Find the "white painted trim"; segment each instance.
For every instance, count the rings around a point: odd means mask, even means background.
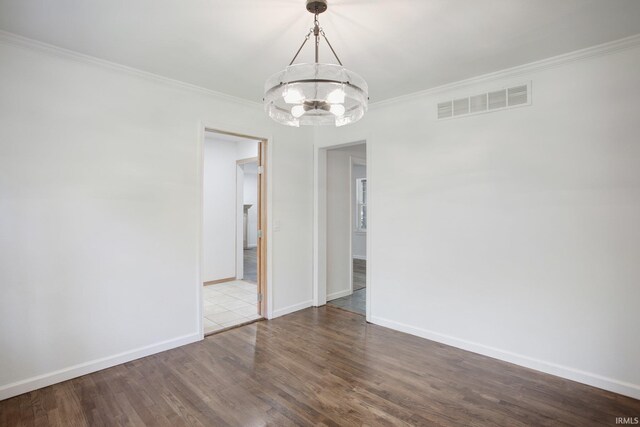
[[[334,292],[330,294],[327,294],[326,300],[329,301],[343,297],[351,295],[353,293],[353,289],[352,288],[344,290],[335,292]]]
[[[195,312],[197,328],[200,334],[202,340],[204,337],[204,298],[203,281],[204,243],[203,239],[204,221],[204,151],[205,129],[203,123],[198,123],[196,147],[197,156],[196,157],[196,167],[198,178],[198,207],[197,234],[198,232],[196,259],[197,259],[196,272],[196,285],[197,304]]]
[[[373,235],[372,231],[376,229],[372,218],[375,218],[375,201],[372,208],[372,200],[371,195],[375,193],[375,182],[370,178],[374,177],[373,170],[373,164],[372,160],[374,150],[373,135],[366,135],[366,156],[367,168],[366,172],[367,178],[367,221],[366,254],[368,258],[365,275],[365,282],[366,288],[365,303],[366,321],[371,323],[372,315],[372,305],[374,291],[374,287],[372,282],[374,265],[373,259],[374,259],[372,250],[373,246]]]
[[[349,185],[350,196],[349,197],[350,227],[349,225],[350,232],[349,239],[349,280],[351,293],[353,293],[353,258],[356,258],[353,254],[353,244],[354,234],[362,235],[366,235],[366,231],[360,231],[355,229],[355,218],[356,214],[353,209],[354,205],[358,203],[353,201],[357,196],[353,193],[354,185],[353,169],[355,165],[366,166],[366,160],[355,156],[350,156]],[[365,252],[367,249],[365,245]]]
[[[374,109],[398,103],[412,100],[418,98],[464,87],[496,80],[512,78],[541,71],[548,69],[558,67],[573,62],[606,55],[640,46],[640,33],[632,36],[605,43],[525,64],[490,73],[485,74],[423,90],[369,104],[369,109]]]
[[[349,190],[348,210],[349,220],[348,252],[347,257],[348,261],[348,278],[349,286],[347,295],[351,295],[353,292],[353,259],[352,261],[353,247],[354,221],[353,199],[355,195],[352,182],[353,180],[354,156],[349,156],[348,186]],[[338,297],[332,296],[336,294],[334,291],[334,293],[327,295],[327,302]]]
[[[243,250],[244,228],[244,211],[243,207],[244,189],[244,171],[240,164],[236,164],[235,195],[236,195],[235,206],[235,226],[236,230],[235,249],[236,278],[244,278],[244,255]]]
[[[290,306],[279,309],[272,312],[273,316],[269,318],[271,319],[286,315],[291,313],[311,307],[314,301],[310,300],[302,303],[295,304]]]
[[[373,109],[423,96],[455,89],[469,85],[518,76],[560,66],[567,63],[605,55],[632,48],[640,45],[640,33],[628,37],[574,51],[537,61],[466,79],[376,102],[370,103],[368,108]],[[154,81],[191,91],[205,94],[229,101],[253,107],[262,107],[260,102],[245,99],[162,76],[67,49],[8,32],[0,29],[0,43],[19,46],[41,51],[56,56],[101,66],[139,77],[147,80]]]
[[[273,318],[274,308],[273,275],[273,178],[274,174],[273,167],[273,150],[274,140],[272,135],[268,135],[266,146],[266,157],[265,170],[262,178],[266,180],[267,218],[267,228],[266,232],[267,238],[267,273],[266,271],[267,279],[266,289],[267,295],[267,312],[262,316],[268,319]]]
[[[181,346],[202,340],[201,334],[195,333],[164,341],[106,357],[83,363],[12,383],[0,387],[0,401],[15,396],[34,390],[84,375],[108,368],[134,360]]]
[[[266,139],[266,160],[264,163],[265,170],[262,176],[266,181],[267,219],[266,231],[267,239],[266,281],[267,303],[266,312],[262,315],[267,319],[271,319],[274,308],[273,273],[273,178],[274,174],[273,159],[273,148],[274,142],[273,135],[269,134]]]
[[[355,259],[362,260],[366,260],[367,258],[366,256],[356,255],[352,255],[352,258]]]
[[[249,100],[198,86],[131,67],[109,61],[53,45],[25,37],[6,31],[0,30],[0,42],[5,44],[18,46],[40,51],[51,55],[68,59],[83,63],[87,63],[121,72],[147,80],[156,82],[168,85],[193,92],[197,92],[211,96],[224,100],[240,104],[254,108],[262,108],[262,103]]]
[[[451,346],[511,363],[528,368],[599,388],[635,398],[640,400],[640,385],[630,383],[546,361],[530,357],[493,347],[424,329],[379,317],[373,317],[371,322],[375,324]]]

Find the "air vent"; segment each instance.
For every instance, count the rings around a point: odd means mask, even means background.
[[[515,87],[508,89],[508,105],[511,106],[526,104],[527,102],[528,89],[526,85]]]
[[[506,90],[499,90],[501,91],[489,92],[488,96],[489,102],[488,101],[489,110],[497,109],[506,107]]]
[[[485,93],[443,102],[437,103],[438,113],[437,111],[438,119],[445,119],[455,117],[477,114],[490,111],[500,110],[517,106],[530,105],[530,94],[531,84],[527,83],[507,88],[496,90]]]
[[[462,115],[464,114],[468,114],[469,112],[469,98],[465,98],[461,99],[457,99],[453,101],[453,112],[454,116]]]
[[[483,95],[478,95],[470,97],[470,112],[473,113],[482,112],[487,110],[487,94],[481,94]]]
[[[438,104],[438,119],[449,118],[447,117],[452,117],[453,110],[452,101],[442,103]]]

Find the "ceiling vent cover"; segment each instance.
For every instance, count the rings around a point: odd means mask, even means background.
[[[459,98],[438,103],[437,106],[437,119],[445,119],[456,117],[465,116],[506,109],[521,106],[531,105],[531,82],[517,85],[463,98]]]

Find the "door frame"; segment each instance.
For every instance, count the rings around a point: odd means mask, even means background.
[[[373,241],[372,237],[374,228],[372,220],[372,187],[371,183],[372,169],[372,136],[367,134],[365,138],[345,140],[314,147],[314,215],[313,220],[314,226],[313,237],[314,241],[313,254],[313,276],[312,305],[318,307],[327,304],[327,279],[326,275],[327,265],[326,251],[327,221],[326,215],[327,203],[327,150],[362,144],[366,144],[367,182],[368,211],[367,238],[366,246],[367,256],[366,281],[366,321],[371,323],[372,315],[372,296],[374,292],[372,280],[373,258],[371,249]]]
[[[356,231],[355,227],[356,213],[353,206],[355,205],[354,200],[357,195],[357,188],[354,182],[353,170],[355,165],[365,166],[366,169],[367,164],[366,159],[354,156],[350,156],[349,183],[349,197],[350,201],[349,206],[350,221],[349,250],[349,274],[350,294],[353,294],[354,290],[353,281],[353,242]],[[364,233],[366,241],[368,230]],[[369,249],[365,247],[365,252]],[[364,178],[367,178],[366,174]]]
[[[203,282],[203,217],[204,193],[203,189],[204,179],[204,144],[206,132],[211,132],[257,140],[259,165],[263,167],[258,175],[259,186],[258,193],[259,203],[259,228],[263,234],[258,239],[258,291],[262,296],[262,301],[257,302],[260,315],[268,319],[272,317],[273,309],[272,268],[272,186],[271,171],[272,153],[271,136],[255,136],[254,131],[245,129],[229,130],[224,130],[228,126],[221,126],[199,121],[198,126],[197,152],[198,190],[198,220],[197,279],[196,284],[197,288],[198,302],[196,309],[196,321],[202,338],[204,335],[203,313],[204,309]]]

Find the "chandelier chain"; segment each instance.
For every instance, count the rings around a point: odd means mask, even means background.
[[[339,65],[344,66],[328,39],[323,29],[319,25],[318,14],[314,14],[314,27],[311,28],[291,61],[290,60],[289,66],[293,65],[306,43],[308,41],[312,34],[314,34],[315,42],[315,62],[318,63],[319,61],[319,47],[320,35],[325,40],[330,49],[333,54]]]
[[[312,27],[309,32],[306,36],[304,40],[299,48],[293,58],[289,64],[290,67],[294,62],[303,48],[306,43],[309,39],[314,30]]]
[[[315,39],[315,63],[319,63],[319,43],[320,41],[319,36],[320,30],[318,18],[318,14],[317,11],[314,17],[314,26],[313,30]]]
[[[339,65],[343,66],[343,64],[335,51],[332,46],[322,28],[320,28],[320,34],[322,35],[330,49],[337,61],[338,61]]]

